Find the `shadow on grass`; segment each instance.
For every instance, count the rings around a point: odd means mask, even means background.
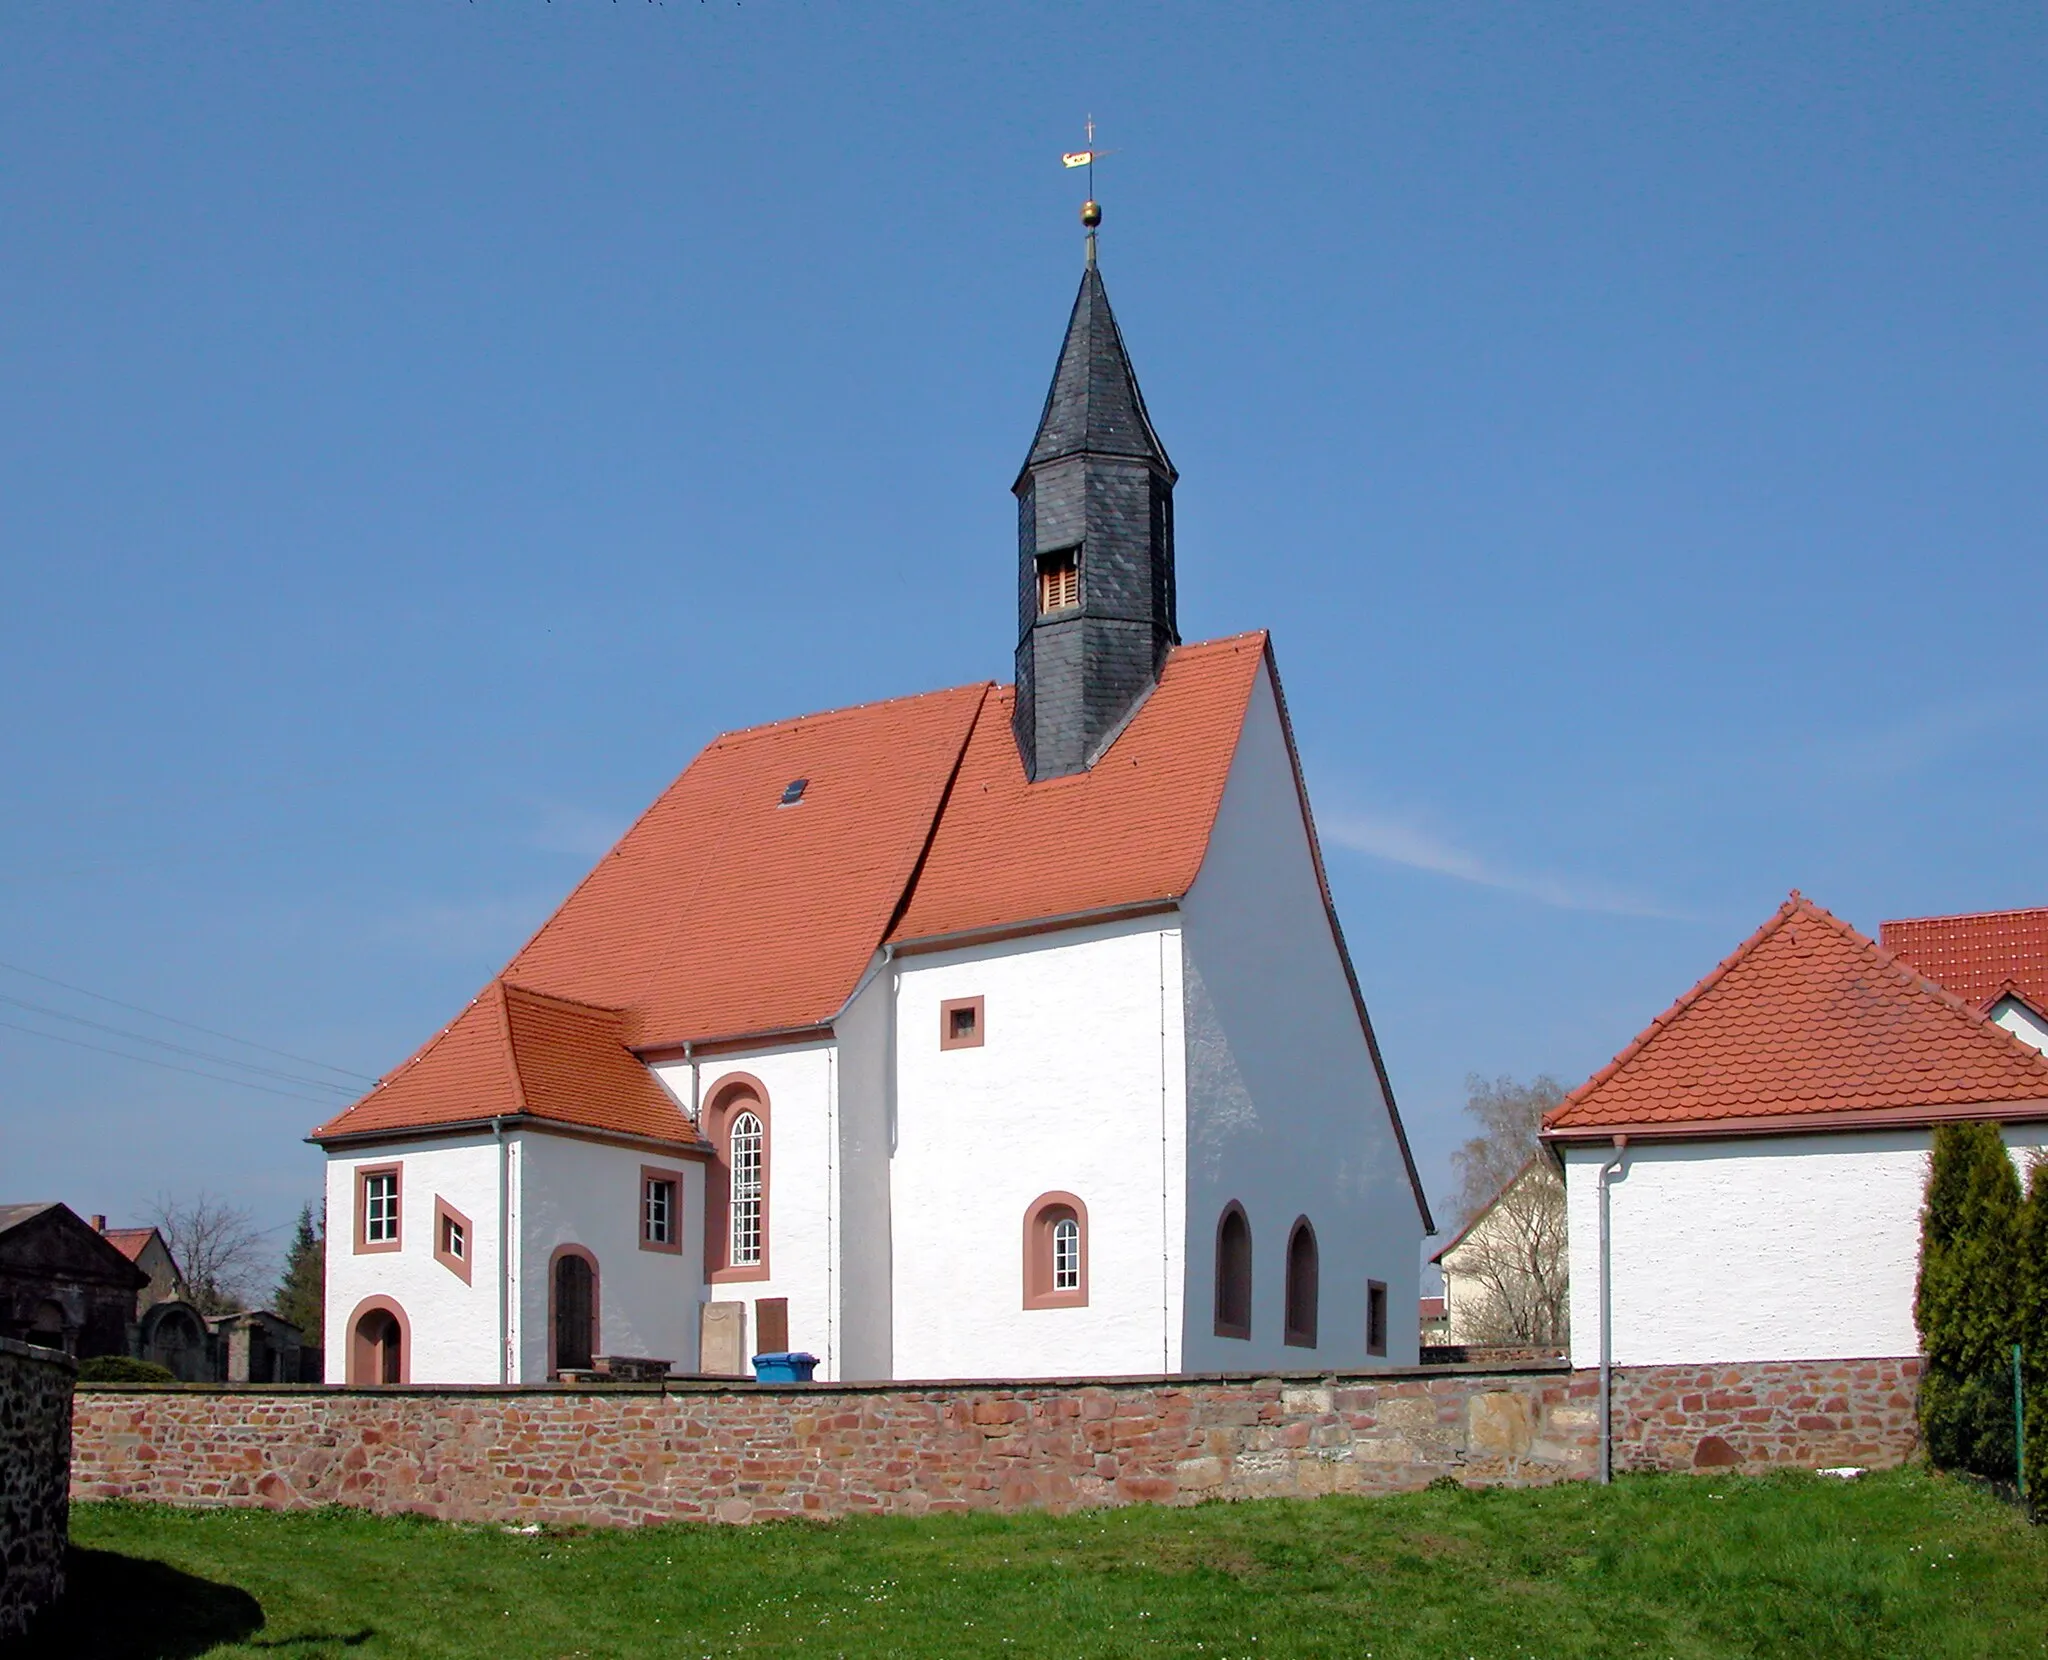
[[[245,1643],[259,1649],[283,1651],[326,1645],[357,1647],[370,1639],[372,1631],[255,1637],[266,1621],[255,1597],[236,1586],[212,1582],[157,1561],[73,1546],[68,1552],[66,1595],[40,1616],[9,1660],[64,1656],[68,1660],[191,1660],[222,1644]]]

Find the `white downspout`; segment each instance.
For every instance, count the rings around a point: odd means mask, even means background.
[[[1611,1182],[1625,1173],[1628,1136],[1618,1134],[1614,1139],[1614,1154],[1598,1172],[1598,1199],[1600,1338],[1599,1426],[1600,1436],[1600,1483],[1611,1483],[1613,1470],[1612,1381],[1612,1278],[1611,1255]]]

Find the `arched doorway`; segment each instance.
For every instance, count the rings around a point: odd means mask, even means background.
[[[597,1272],[594,1256],[579,1246],[558,1247],[551,1268],[553,1371],[586,1370],[592,1366],[598,1331]]]
[[[388,1298],[378,1297],[359,1305],[350,1322],[347,1374],[350,1385],[376,1385],[401,1384],[409,1381],[409,1330],[402,1309]]]

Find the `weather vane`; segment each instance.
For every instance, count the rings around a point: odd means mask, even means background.
[[[1087,168],[1087,198],[1081,210],[1081,220],[1087,230],[1087,262],[1092,266],[1096,260],[1096,229],[1101,222],[1102,215],[1100,206],[1094,195],[1093,168],[1098,157],[1112,152],[1097,150],[1094,141],[1094,126],[1091,113],[1086,120],[1086,147],[1080,151],[1062,153],[1062,164],[1069,169],[1083,167]]]

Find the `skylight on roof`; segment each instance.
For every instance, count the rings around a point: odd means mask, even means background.
[[[786,785],[779,802],[779,806],[792,806],[800,803],[809,782],[808,778],[796,778]]]

